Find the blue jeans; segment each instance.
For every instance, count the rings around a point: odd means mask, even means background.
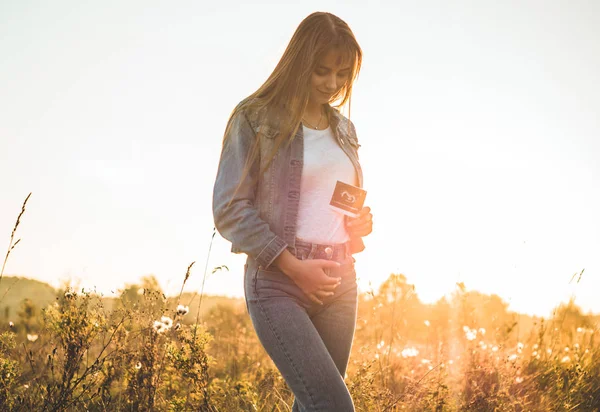
[[[329,276],[343,278],[331,297],[322,299],[323,305],[312,302],[290,278],[273,266],[266,271],[251,262],[247,267],[244,278],[246,303],[253,325],[262,344],[295,396],[293,411],[322,411],[341,412],[354,411],[352,399],[343,379],[348,362],[355,329],[357,309],[357,287],[354,260],[350,254],[339,254],[333,258],[341,263],[340,268],[331,270]],[[313,249],[297,246],[296,256],[301,259],[328,258]]]

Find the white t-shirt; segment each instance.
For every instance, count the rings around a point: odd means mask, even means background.
[[[297,227],[297,237],[303,240],[320,244],[343,243],[349,239],[344,223],[344,215],[329,206],[337,180],[354,185],[356,184],[356,171],[350,159],[338,144],[330,128],[323,130],[315,130],[303,126],[304,146],[304,159],[301,180],[299,211]]]

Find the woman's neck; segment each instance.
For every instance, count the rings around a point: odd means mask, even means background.
[[[310,102],[306,107],[304,111],[303,116],[308,119],[318,118],[322,115],[325,108],[320,104],[312,104],[311,106]]]
[[[323,104],[312,105],[308,104],[302,115],[302,120],[305,125],[309,127],[314,129],[321,130],[327,128],[329,125],[328,117],[326,108]]]

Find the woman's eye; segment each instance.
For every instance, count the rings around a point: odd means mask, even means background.
[[[320,70],[316,70],[315,73],[320,76],[325,76],[329,74],[329,72],[328,71]],[[347,72],[342,72],[335,75],[338,77],[348,77],[349,73]]]

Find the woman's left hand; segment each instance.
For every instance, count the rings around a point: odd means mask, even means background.
[[[346,219],[346,227],[349,234],[353,237],[362,237],[367,235],[371,233],[373,224],[372,219],[372,215],[370,207],[364,207],[355,218],[347,216]]]

